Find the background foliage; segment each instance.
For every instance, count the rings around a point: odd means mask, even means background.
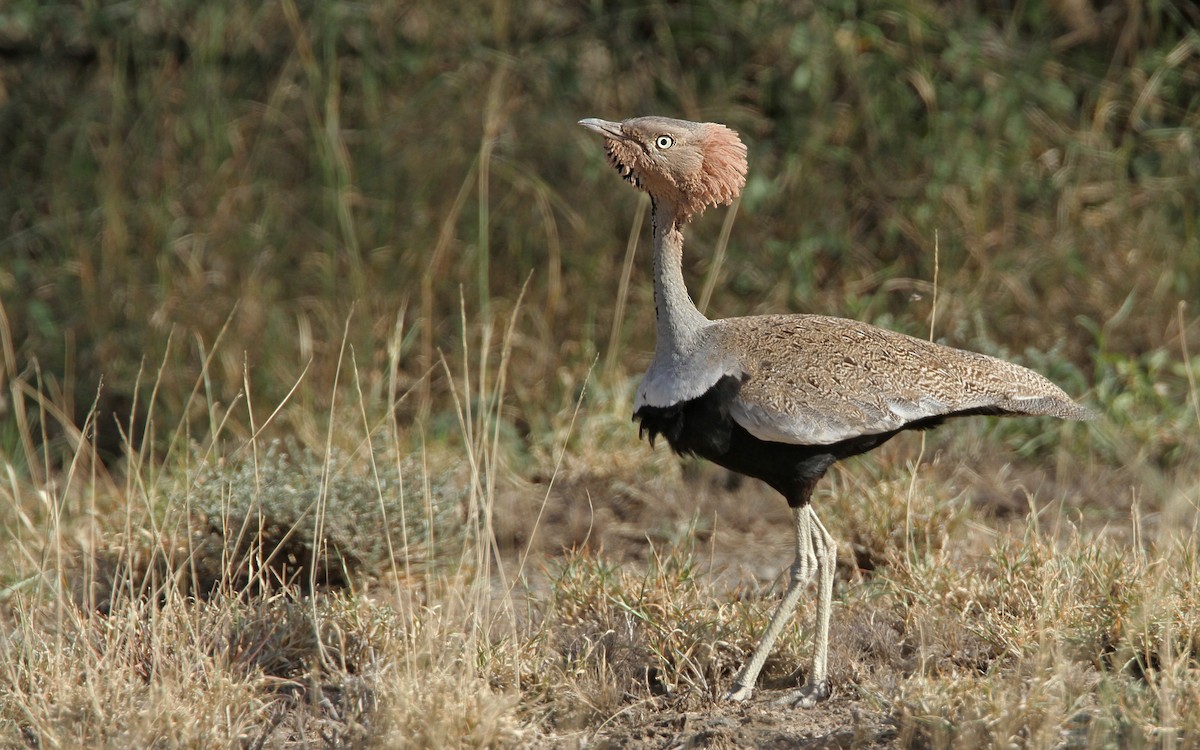
[[[751,176],[722,269],[711,268],[719,216],[695,226],[688,265],[695,283],[719,270],[710,310],[721,315],[784,310],[841,313],[924,334],[929,319],[935,243],[940,264],[938,335],[949,342],[1013,354],[1053,350],[1079,372],[1053,371],[1076,391],[1109,374],[1104,363],[1164,349],[1177,359],[1183,321],[1195,352],[1200,350],[1194,308],[1177,317],[1177,303],[1200,301],[1200,146],[1200,43],[1190,5],[1165,3],[1100,6],[1077,2],[1001,4],[902,2],[489,3],[102,3],[79,6],[18,0],[0,13],[0,214],[8,218],[0,243],[0,287],[20,370],[6,377],[46,380],[80,419],[103,381],[100,430],[118,445],[108,414],[129,418],[139,374],[166,363],[155,409],[172,425],[181,417],[201,365],[229,322],[214,358],[213,398],[228,404],[247,383],[262,402],[278,403],[310,356],[337,350],[345,328],[364,368],[387,369],[387,339],[403,315],[400,367],[405,379],[444,394],[437,352],[454,357],[462,327],[460,301],[473,325],[486,325],[509,309],[528,280],[513,367],[519,420],[535,423],[559,367],[577,367],[613,341],[619,363],[636,373],[651,343],[648,328],[612,318],[635,196],[606,174],[597,143],[573,123],[584,115],[618,118],[651,112],[723,121],[739,130],[751,148]],[[649,307],[645,246],[635,264],[628,310],[635,318]],[[318,357],[307,383],[328,386],[335,357]]]

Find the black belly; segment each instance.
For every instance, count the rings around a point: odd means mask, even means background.
[[[640,422],[639,435],[648,435],[651,445],[660,434],[679,455],[697,455],[733,471],[762,480],[781,493],[792,507],[801,507],[809,501],[814,485],[837,460],[864,453],[882,444],[901,431],[934,427],[949,416],[1003,413],[994,409],[977,409],[918,420],[890,432],[863,435],[824,445],[798,445],[762,440],[752,435],[733,420],[730,411],[731,405],[744,380],[726,375],[700,397],[665,407],[642,406],[633,416]]]

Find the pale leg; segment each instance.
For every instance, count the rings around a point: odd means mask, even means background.
[[[831,695],[831,689],[827,669],[829,645],[829,630],[832,602],[832,591],[836,560],[836,543],[817,518],[811,506],[806,506],[811,515],[810,531],[812,545],[815,549],[818,575],[818,595],[816,625],[817,630],[812,669],[804,686],[782,698],[777,702],[799,708],[810,708]]]
[[[814,572],[821,571],[821,557],[814,548],[814,539],[827,539],[828,535],[812,513],[810,504],[793,510],[796,536],[796,559],[791,567],[789,585],[754,653],[739,672],[729,693],[725,695],[726,700],[742,701],[751,698],[757,677],[778,636],[793,614],[805,584],[813,577]],[[815,521],[821,534],[816,534],[812,525]],[[824,612],[827,631],[828,619],[828,607]],[[830,572],[829,580],[831,588],[832,576]],[[823,676],[824,664],[823,659],[821,664]],[[824,641],[827,648],[827,632]]]

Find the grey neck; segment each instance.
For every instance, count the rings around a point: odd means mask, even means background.
[[[677,210],[675,204],[655,198],[653,202],[654,268],[656,327],[656,355],[684,356],[692,352],[699,332],[709,322],[695,306],[686,289],[682,268],[683,237],[682,228],[677,221]]]

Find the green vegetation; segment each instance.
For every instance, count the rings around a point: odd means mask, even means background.
[[[0,481],[0,746],[536,746],[787,745],[817,735],[845,745],[1070,747],[1200,745],[1200,567],[1196,554],[1200,477],[1200,18],[1189,4],[1049,0],[981,8],[966,2],[532,3],[45,3],[12,0],[0,15]],[[1089,426],[1038,420],[973,420],[889,445],[832,473],[817,502],[840,547],[831,665],[838,692],[829,704],[799,715],[769,708],[770,687],[790,684],[809,647],[806,613],[781,641],[753,706],[715,702],[763,627],[788,552],[786,512],[768,490],[639,444],[628,420],[631,390],[653,344],[645,201],[610,174],[598,144],[575,121],[655,113],[727,123],[749,144],[751,173],[724,253],[714,251],[729,213],[715,210],[691,226],[686,273],[712,316],[785,311],[835,313],[1011,358],[1038,369],[1105,415]]]

